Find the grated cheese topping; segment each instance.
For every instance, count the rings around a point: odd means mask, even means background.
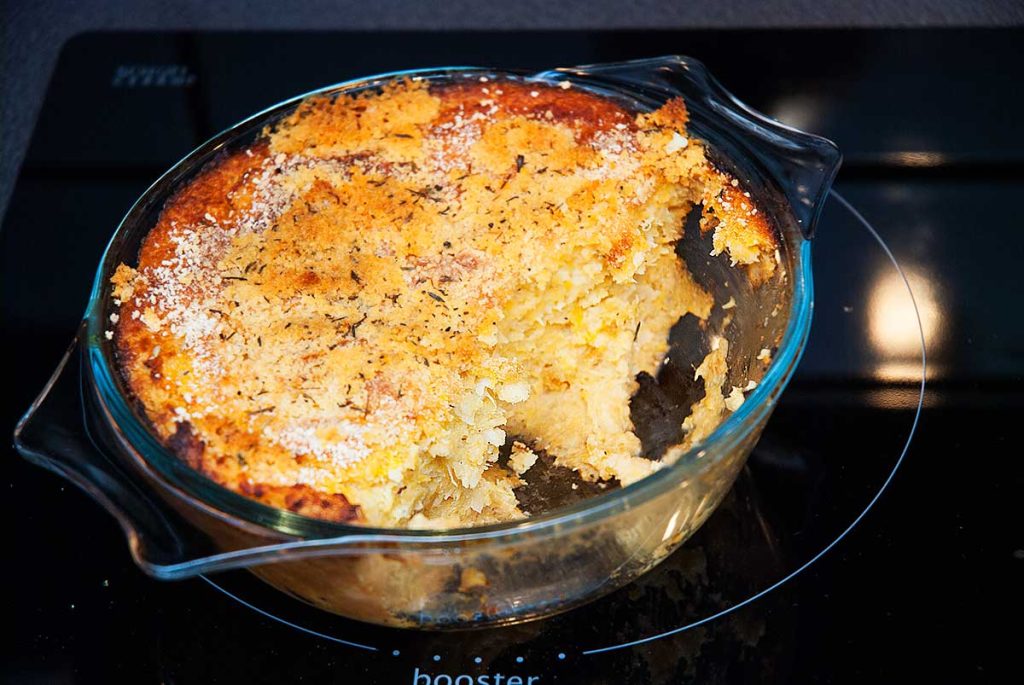
[[[422,80],[393,83],[374,93],[308,100],[250,147],[217,160],[169,202],[141,249],[138,266],[120,265],[111,281],[119,313],[110,318],[123,372],[158,434],[189,463],[226,486],[266,502],[312,515],[384,525],[446,526],[522,517],[512,490],[536,459],[526,442],[590,479],[637,480],[658,466],[642,458],[627,408],[639,371],[655,372],[667,348],[668,329],[686,312],[706,319],[713,303],[673,253],[686,212],[699,201],[708,209],[702,229],[715,228],[714,245],[761,278],[774,267],[772,233],[742,189],[707,162],[701,141],[687,137],[685,105],[675,100],[656,112],[637,115],[563,81],[559,86],[481,79],[432,88]],[[513,436],[521,441],[509,469],[497,464],[498,448]]]

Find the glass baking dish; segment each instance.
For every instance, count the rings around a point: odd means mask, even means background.
[[[174,166],[142,195],[118,227],[100,264],[82,327],[55,373],[16,428],[15,445],[26,458],[73,481],[113,514],[126,533],[134,560],[148,575],[168,580],[245,567],[276,588],[326,611],[377,624],[435,629],[472,627],[524,621],[562,611],[622,586],[659,563],[701,525],[730,488],[801,356],[812,320],[811,239],[817,217],[841,159],[832,142],[781,125],[746,107],[719,85],[699,62],[682,56],[668,57],[529,73],[460,67],[398,72],[337,84],[276,105],[220,133]],[[265,505],[224,488],[183,464],[154,437],[121,380],[105,330],[111,312],[110,277],[119,262],[134,263],[139,246],[168,198],[222,151],[251,143],[265,127],[292,112],[305,97],[372,90],[391,80],[414,77],[440,83],[483,76],[572,85],[616,100],[634,111],[652,111],[674,97],[683,97],[690,113],[690,133],[706,141],[714,163],[737,178],[776,227],[781,267],[769,281],[755,289],[725,255],[711,257],[708,239],[689,229],[678,250],[697,280],[715,295],[716,307],[706,331],[674,332],[666,367],[634,399],[637,431],[646,445],[671,442],[693,397],[692,369],[702,358],[711,335],[722,334],[729,342],[729,385],[757,384],[742,405],[708,437],[661,470],[637,482],[515,522],[451,530],[377,529],[318,520]],[[757,358],[765,347],[773,353],[768,368]],[[736,303],[727,316],[720,306],[730,298]]]

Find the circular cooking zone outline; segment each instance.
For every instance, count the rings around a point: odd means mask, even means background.
[[[917,429],[924,400],[927,364],[924,333],[916,300],[906,275],[887,244],[869,222],[852,204],[833,189],[830,194],[839,206],[851,214],[854,219],[880,247],[900,278],[910,299],[917,322],[920,344],[921,360],[919,394],[912,421],[896,461],[880,486],[863,509],[835,538],[807,560],[791,571],[762,590],[718,612],[676,628],[617,644],[583,649],[567,647],[557,649],[555,661],[565,660],[567,655],[592,656],[629,648],[675,635],[725,616],[752,603],[784,585],[815,563],[847,536],[869,512],[885,491],[903,462]],[[206,582],[232,599],[260,614],[299,631],[337,643],[369,651],[380,651],[380,648],[339,638],[298,624],[260,608],[233,593],[206,575],[200,575]]]

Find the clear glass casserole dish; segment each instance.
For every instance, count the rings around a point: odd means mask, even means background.
[[[816,219],[841,158],[831,142],[783,126],[753,111],[732,97],[694,60],[675,56],[616,64],[594,65],[529,74],[460,67],[387,74],[331,86],[277,105],[219,134],[177,164],[144,193],[118,228],[101,262],[81,330],[50,382],[17,427],[14,441],[22,455],[78,484],[117,518],[128,537],[133,557],[144,571],[160,579],[178,579],[231,568],[247,568],[271,585],[317,607],[352,618],[387,625],[426,628],[459,628],[517,622],[559,612],[622,586],[659,563],[703,523],[729,489],[799,361],[811,324],[812,298],[810,243]],[[526,520],[463,529],[437,530],[378,529],[319,520],[262,504],[221,486],[186,465],[157,440],[122,382],[105,329],[111,313],[110,276],[119,263],[130,263],[168,198],[220,152],[249,144],[267,126],[289,114],[308,96],[358,92],[411,76],[439,83],[484,76],[547,83],[565,82],[627,105],[633,111],[652,111],[676,96],[685,99],[692,134],[706,142],[714,164],[740,180],[777,231],[780,267],[769,281],[755,288],[724,256],[710,257],[706,239],[683,239],[678,250],[697,280],[715,296],[716,307],[706,332],[670,337],[669,364],[635,398],[636,429],[647,447],[678,442],[680,410],[692,404],[693,382],[682,381],[702,359],[712,334],[729,340],[729,384],[742,387],[757,383],[744,402],[705,439],[663,468],[633,484],[569,504],[560,504],[555,493],[547,510]],[[758,360],[766,348],[773,352],[768,368]],[[735,302],[727,317],[721,306],[727,299]]]

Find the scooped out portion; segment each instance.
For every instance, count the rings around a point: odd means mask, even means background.
[[[670,328],[686,314],[707,320],[714,303],[675,253],[688,212],[700,205],[716,252],[724,252],[753,279],[765,279],[776,267],[777,243],[769,224],[737,181],[711,165],[702,142],[688,135],[685,103],[674,99],[655,112],[637,114],[606,98],[563,84],[476,78],[440,85],[411,78],[369,93],[310,98],[246,149],[221,155],[171,199],[141,247],[137,266],[121,265],[112,280],[115,306],[110,329],[122,375],[160,439],[180,458],[216,482],[265,503],[312,517],[390,527],[455,527],[523,518],[516,492],[541,451],[586,481],[634,482],[664,465],[644,457],[629,415],[638,373],[655,374],[667,351]],[[684,422],[684,434],[705,435],[723,418],[725,402],[705,402]],[[703,382],[723,383],[724,349],[706,371]],[[507,442],[512,457],[498,459]]]

